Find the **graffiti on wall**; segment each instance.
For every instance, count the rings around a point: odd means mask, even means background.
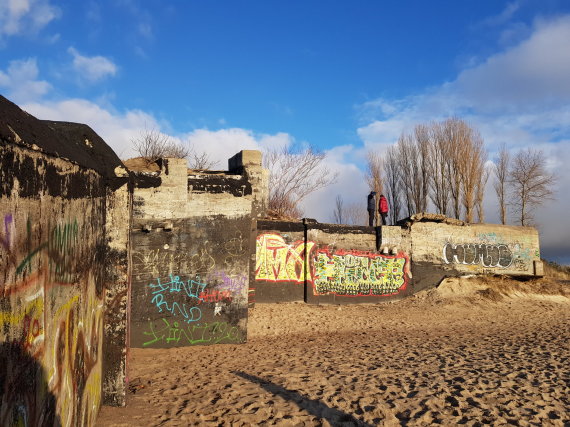
[[[155,345],[168,346],[206,344],[215,344],[223,342],[234,343],[238,343],[242,341],[241,332],[237,326],[233,326],[225,322],[214,322],[190,325],[181,325],[177,322],[163,318],[155,322],[149,321],[148,330],[142,333],[148,337],[148,341],[143,343],[143,347],[147,347]]]
[[[4,287],[3,291],[4,295],[19,291],[34,284],[40,273],[40,261],[44,255],[47,262],[47,269],[43,268],[42,272],[48,275],[48,283],[53,284],[72,284],[77,283],[82,271],[88,269],[93,263],[94,258],[93,253],[85,250],[84,245],[79,244],[82,232],[76,219],[48,226],[49,232],[46,240],[39,239],[40,233],[32,222],[31,217],[26,220],[25,233],[19,232],[15,226],[12,213],[4,216],[4,236],[0,236],[0,240],[2,251],[2,258],[5,258],[5,278],[4,283],[0,283],[0,287]]]
[[[0,304],[0,338],[17,346],[36,361],[43,371],[45,384],[35,383],[41,379],[34,375],[24,380],[18,376],[25,367],[13,366],[11,370],[0,374],[6,381],[0,385],[0,396],[14,395],[13,405],[4,399],[5,411],[0,411],[0,425],[11,425],[19,420],[28,425],[42,425],[46,422],[44,402],[47,395],[53,396],[52,412],[57,415],[59,425],[93,425],[101,400],[101,361],[103,309],[101,285],[95,281],[99,274],[94,270],[97,236],[87,236],[86,231],[77,220],[62,221],[42,232],[41,224],[28,217],[17,226],[14,215],[4,215],[4,226],[0,233],[0,261],[3,272],[0,284],[0,297],[9,304]],[[17,403],[23,398],[25,403]]]
[[[278,282],[283,282],[304,283],[304,280],[312,281],[311,271],[308,267],[308,260],[305,260],[305,255],[309,255],[315,244],[314,242],[296,242],[291,245],[287,244],[281,236],[277,234],[267,233],[258,236],[256,240],[256,256],[255,279],[260,280]]]
[[[209,302],[232,301],[232,295],[230,291],[214,289],[206,292],[201,292],[199,298],[200,302],[204,301],[205,302]]]
[[[218,282],[216,288],[223,290],[227,290],[233,293],[240,293],[248,286],[247,279],[247,274],[228,275],[225,271],[220,271],[209,274],[209,280],[213,282]]]
[[[152,295],[151,303],[155,305],[159,312],[168,312],[173,316],[182,316],[184,321],[188,323],[195,322],[201,319],[202,315],[201,309],[197,305],[204,299],[199,295],[204,295],[204,291],[207,285],[200,282],[199,276],[196,276],[196,280],[191,279],[184,281],[178,276],[170,274],[169,280],[161,282],[160,278],[156,278],[156,283],[151,283],[148,285],[152,290],[151,297]],[[173,300],[180,297],[179,295],[186,295],[188,304]]]
[[[100,357],[102,345],[103,300],[95,295],[94,286],[84,289],[84,296],[75,295],[55,310],[52,314],[52,319],[54,326],[50,332],[51,345],[45,355],[49,389],[58,397],[58,405],[62,420],[72,424],[93,425],[101,400],[101,378],[102,362]]]
[[[155,249],[143,251],[133,251],[133,264],[135,275],[142,279],[145,277],[157,277],[165,271],[181,269],[188,271],[198,272],[204,274],[214,271],[216,268],[216,261],[206,248],[202,248],[192,255],[183,252],[161,249]]]
[[[454,263],[468,265],[481,265],[486,268],[508,268],[513,263],[513,255],[507,244],[473,244],[467,243],[459,244],[455,244],[448,242],[443,246],[443,261],[447,264]]]
[[[314,278],[313,287],[315,295],[332,294],[346,296],[370,296],[393,295],[400,292],[406,288],[408,282],[409,258],[403,253],[393,256],[357,251],[337,251],[332,253],[327,249],[319,249],[314,260]]]

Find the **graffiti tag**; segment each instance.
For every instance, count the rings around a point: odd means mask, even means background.
[[[403,253],[393,256],[355,251],[341,251],[331,254],[326,250],[319,250],[315,259],[315,268],[314,291],[315,295],[331,294],[351,296],[369,296],[392,295],[405,289],[407,282],[407,271],[409,264],[407,256]]]
[[[443,248],[443,261],[448,264],[452,263],[470,265],[480,264],[486,268],[495,267],[506,268],[510,266],[513,260],[513,256],[511,251],[506,244],[457,244],[447,243]]]
[[[149,321],[149,330],[142,333],[152,339],[143,343],[143,348],[157,343],[169,345],[188,344],[192,345],[201,344],[215,344],[223,341],[230,342],[241,342],[241,335],[240,331],[236,326],[232,326],[226,322],[214,322],[182,327],[175,321],[171,323],[167,319],[161,318],[157,326],[154,321]]]
[[[191,279],[186,281],[181,281],[179,276],[175,276],[171,274],[170,281],[165,282],[161,282],[160,278],[156,279],[157,283],[152,283],[148,286],[153,289],[151,302],[157,307],[159,312],[167,311],[174,316],[179,315],[183,316],[186,323],[195,322],[201,319],[202,313],[199,307],[189,305],[175,301],[169,301],[169,295],[174,293],[177,294],[184,292],[186,296],[197,301],[198,303],[202,301],[200,294],[204,293],[204,289],[206,288],[206,284],[199,282],[199,276],[196,281]]]
[[[256,242],[256,257],[255,280],[278,281],[282,281],[299,283],[303,283],[305,279],[312,281],[311,272],[306,266],[305,255],[310,253],[315,244],[314,242],[296,242],[292,245],[288,245],[281,236],[274,234],[262,234],[257,237]]]

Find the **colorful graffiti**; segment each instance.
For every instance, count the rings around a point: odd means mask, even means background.
[[[208,276],[209,280],[213,282],[220,282],[217,284],[217,288],[230,291],[230,292],[241,293],[243,289],[247,287],[247,274],[239,274],[235,276],[230,276],[223,271],[213,273]]]
[[[314,260],[314,278],[313,287],[315,295],[332,294],[346,296],[370,296],[393,295],[404,290],[407,286],[409,273],[409,260],[406,254],[400,253],[394,256],[385,255],[367,252],[353,251],[344,251],[340,250],[332,253],[327,249],[319,249]]]
[[[232,295],[230,291],[224,290],[220,291],[220,290],[215,289],[207,292],[201,292],[199,297],[200,301],[209,302],[231,301]]]
[[[487,268],[507,268],[513,263],[513,255],[507,244],[471,244],[467,243],[461,244],[448,243],[443,248],[443,261],[448,264],[454,263],[468,265],[481,265]]]
[[[4,295],[20,291],[35,284],[43,255],[46,255],[48,268],[43,270],[48,276],[49,283],[59,285],[76,283],[81,275],[81,270],[87,270],[93,263],[94,256],[79,244],[81,231],[77,219],[59,223],[54,226],[49,226],[49,232],[46,240],[41,239],[37,225],[32,224],[31,217],[26,220],[25,233],[19,233],[22,237],[18,238],[18,230],[15,226],[12,213],[4,216],[4,236],[0,236],[0,240],[6,261],[4,283],[0,283],[0,289]]]
[[[157,307],[159,312],[167,311],[174,316],[181,315],[187,323],[195,322],[201,319],[202,315],[201,309],[194,305],[202,301],[201,294],[203,294],[207,284],[199,282],[199,276],[195,276],[197,280],[190,279],[185,281],[180,280],[180,276],[175,276],[171,274],[169,281],[161,282],[160,278],[156,279],[157,283],[152,283],[148,285],[152,290],[152,297],[151,302]],[[183,291],[186,295],[192,304],[181,303],[177,301],[174,301],[168,296],[172,294],[179,294]]]
[[[304,280],[312,281],[311,271],[308,267],[308,261],[304,257],[308,257],[315,244],[314,242],[296,242],[289,246],[280,235],[268,233],[259,235],[256,240],[256,255],[255,278],[257,280],[280,282],[304,283]]]
[[[172,322],[164,318],[157,321],[149,321],[149,330],[142,333],[151,339],[143,343],[143,347],[154,346],[152,345],[169,346],[207,344],[215,344],[223,342],[234,343],[242,342],[241,332],[237,326],[233,326],[225,322],[214,322],[192,325],[188,325],[181,327],[179,323],[175,321]]]
[[[15,215],[4,215],[4,226],[0,233],[0,266],[3,272],[0,284],[0,341],[5,349],[7,343],[17,347],[39,366],[44,374],[23,379],[19,377],[25,366],[13,365],[12,369],[0,375],[6,381],[0,385],[0,395],[15,395],[14,406],[3,400],[4,411],[0,411],[0,425],[9,425],[21,421],[26,425],[45,425],[50,417],[57,416],[57,425],[93,425],[101,402],[101,389],[103,314],[102,283],[96,282],[101,275],[94,262],[99,242],[98,235],[91,235],[75,220],[61,221],[54,226],[42,227],[40,223],[24,216],[19,224]],[[47,404],[46,396],[53,396]]]

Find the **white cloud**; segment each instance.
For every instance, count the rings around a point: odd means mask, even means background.
[[[0,40],[4,36],[12,36],[26,34],[33,34],[40,30],[52,21],[60,16],[60,9],[50,4],[49,0],[4,0],[0,2]]]
[[[4,88],[8,97],[14,102],[19,103],[23,103],[43,96],[50,90],[51,86],[47,81],[38,80],[39,71],[35,57],[22,60],[14,60],[9,63],[8,68],[4,71],[0,70],[0,88]]]
[[[493,16],[487,18],[481,22],[481,26],[498,26],[504,24],[509,21],[520,7],[519,2],[512,2],[507,4],[505,8],[502,10],[500,14]]]
[[[93,83],[98,81],[108,76],[114,76],[117,72],[117,66],[110,60],[102,56],[97,56],[89,57],[81,55],[75,48],[71,47],[67,50],[73,57],[73,69],[78,73],[81,80]]]
[[[21,105],[23,109],[40,119],[75,122],[87,124],[105,140],[121,158],[129,158],[135,156],[131,141],[146,129],[160,129],[160,123],[151,115],[139,110],[131,110],[121,113],[114,112],[89,101],[81,99],[70,99],[57,102],[40,101],[32,102]]]
[[[567,45],[570,38],[570,16],[566,16],[550,21],[537,20],[534,31],[530,37],[513,48],[492,56],[479,66],[462,71],[456,81],[445,87],[444,91],[452,95],[460,106],[473,108],[484,113],[493,112],[497,109],[518,112],[566,103],[570,97],[570,50]]]
[[[293,143],[293,139],[289,134],[283,133],[278,133],[273,135],[265,134],[257,134],[250,130],[239,128],[228,128],[214,131],[206,129],[198,129],[190,133],[180,136],[181,140],[188,143],[192,146],[199,152],[205,152],[214,161],[218,162],[218,167],[224,169],[228,159],[241,150],[262,150],[267,148],[287,146]]]

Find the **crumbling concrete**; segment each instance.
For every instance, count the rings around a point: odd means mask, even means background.
[[[259,152],[246,151],[240,153],[230,160],[231,171],[188,171],[182,159],[167,159],[159,161],[160,171],[154,173],[156,186],[139,185],[146,172],[137,172],[133,198],[135,203],[134,220],[131,235],[133,247],[131,347],[167,347],[205,344],[245,342],[247,335],[248,276],[253,242],[255,218],[266,205],[265,190],[260,189],[267,174],[261,168],[261,156]]]

